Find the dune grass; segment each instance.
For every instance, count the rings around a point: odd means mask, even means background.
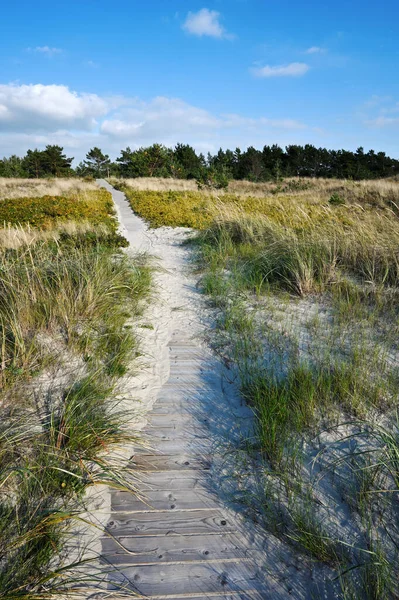
[[[27,197],[6,199],[0,200],[0,223],[13,226],[28,224],[32,227],[43,229],[50,229],[57,223],[76,220],[85,221],[93,225],[103,224],[112,229],[114,225],[114,210],[112,200],[109,193],[105,190],[85,191],[84,196],[72,194],[65,196],[52,196],[48,195],[36,197]]]
[[[248,213],[242,208],[224,206],[215,221],[194,240],[199,265],[202,270],[202,286],[219,312],[218,331],[211,342],[238,374],[243,396],[254,411],[255,428],[250,447],[264,463],[258,475],[263,481],[250,507],[272,532],[297,550],[332,568],[339,586],[336,598],[397,598],[398,588],[391,569],[399,557],[399,529],[397,465],[397,426],[394,414],[398,401],[397,321],[399,222],[387,209],[363,208],[345,215],[340,207],[323,207],[324,218],[310,218],[306,210],[302,213],[299,202],[274,216]],[[331,498],[342,493],[341,505],[348,505],[353,520],[342,526],[337,520]]]
[[[394,181],[356,183],[328,180],[290,180],[274,184],[231,183],[226,193],[211,194],[175,188],[171,191],[143,187],[127,181],[121,184],[135,210],[153,226],[190,226],[200,231],[192,240],[201,287],[216,312],[216,326],[209,335],[210,343],[239,382],[243,398],[252,409],[255,417],[253,434],[238,449],[230,448],[229,454],[236,452],[245,469],[239,471],[239,496],[252,516],[301,557],[303,569],[318,569],[317,589],[322,598],[332,588],[336,598],[395,599],[399,592],[393,566],[399,559],[399,527],[397,465],[397,418],[399,362],[398,347],[399,228],[398,213],[399,185]]]
[[[379,206],[398,204],[398,189],[397,180],[390,179],[355,181],[317,178],[313,179],[307,178],[296,178],[292,177],[281,181],[257,183],[243,180],[230,180],[227,189],[214,191],[212,196],[222,197],[229,195],[262,199],[269,197],[273,198],[286,196],[298,198],[303,198],[315,201],[329,201],[333,195],[346,203],[368,203],[375,206]],[[184,180],[180,179],[151,177],[147,178],[131,178],[124,179],[113,177],[109,179],[112,185],[118,188],[124,187],[128,190],[143,191],[167,192],[171,191],[180,192],[198,192],[198,183],[194,180]]]
[[[98,187],[95,183],[77,178],[32,179],[14,178],[0,178],[0,199],[30,198],[34,198],[46,196],[63,196],[72,194],[76,197],[84,197],[87,192],[94,191],[98,191]]]
[[[91,511],[87,491],[98,486],[107,485],[134,491],[134,474],[124,469],[118,455],[118,448],[137,441],[127,426],[133,417],[122,408],[118,399],[120,377],[127,373],[140,350],[133,324],[142,311],[151,288],[151,270],[144,257],[130,257],[119,249],[125,242],[117,233],[110,211],[95,213],[102,225],[95,228],[87,222],[84,210],[77,214],[68,210],[51,223],[51,228],[44,232],[30,223],[28,228],[16,227],[3,234],[3,247],[0,251],[0,481],[0,598],[86,597],[106,584],[106,569],[100,567],[83,541],[78,547],[76,539],[84,540],[84,530],[96,527],[94,519],[83,516]],[[92,205],[104,205],[104,195],[100,193]],[[19,235],[17,244],[12,232]],[[42,208],[48,205],[44,197]]]

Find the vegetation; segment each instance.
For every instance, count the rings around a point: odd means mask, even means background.
[[[86,154],[86,158],[84,162],[79,164],[76,170],[77,174],[86,176],[89,175],[99,178],[110,175],[111,161],[108,155],[104,155],[98,147],[95,147]]]
[[[87,191],[98,191],[98,187],[95,183],[72,177],[70,178],[44,179],[8,178],[0,178],[0,200],[7,199],[29,197],[29,198],[40,197],[47,195],[52,196],[59,196],[72,195],[78,199],[84,199]]]
[[[209,341],[240,384],[242,396],[254,412],[254,426],[239,446],[229,445],[226,454],[237,484],[236,501],[242,502],[249,514],[282,542],[283,547],[301,555],[301,568],[319,572],[318,594],[323,598],[329,589],[338,598],[395,599],[399,592],[393,568],[399,558],[398,465],[398,318],[397,303],[399,284],[398,258],[399,228],[397,205],[399,190],[395,182],[364,182],[316,181],[293,179],[280,184],[261,184],[259,193],[247,183],[240,194],[217,193],[141,191],[124,182],[133,208],[154,225],[193,226],[200,230],[192,239],[201,286],[215,310],[216,326],[209,334]]]
[[[376,226],[382,235],[386,226],[390,227],[392,213],[397,213],[399,203],[399,187],[393,182],[380,181],[364,182],[342,182],[335,180],[303,180],[297,179],[287,180],[283,185],[269,184],[258,185],[238,182],[231,184],[226,192],[220,192],[181,190],[164,190],[164,180],[155,180],[155,185],[151,185],[151,180],[138,180],[138,186],[134,180],[111,180],[115,187],[125,192],[135,212],[143,217],[154,227],[165,225],[176,226],[189,226],[200,229],[208,227],[225,211],[246,215],[263,216],[271,219],[282,227],[288,226],[292,231],[296,231],[299,224],[304,230],[317,229],[322,223],[331,233],[336,225],[348,231],[362,222],[374,228],[373,235],[377,233]],[[342,197],[344,202],[337,205],[329,201],[334,193]]]
[[[28,150],[24,158],[13,156],[9,158],[4,158],[0,163],[0,177],[30,177],[34,178],[47,177],[59,177],[71,175],[73,171],[71,165],[74,158],[67,158],[63,151],[62,147],[55,145],[47,145],[45,151],[33,150]]]
[[[123,190],[127,196],[133,210],[147,220],[153,227],[170,226],[192,227],[202,229],[212,221],[209,199],[198,192],[178,192],[174,191],[162,192],[156,192],[138,191],[124,185],[116,184],[117,188]]]
[[[53,205],[48,197],[21,200],[21,206],[30,211],[25,228],[19,227],[20,239],[7,247],[7,235],[3,235],[0,253],[0,401],[1,406],[0,447],[0,598],[42,598],[57,595],[86,597],[105,584],[106,574],[95,562],[96,555],[83,545],[78,549],[71,531],[90,541],[88,531],[96,526],[90,515],[90,500],[85,492],[103,484],[134,490],[134,481],[120,466],[116,449],[133,438],[126,425],[131,417],[118,404],[118,379],[125,374],[139,350],[132,326],[139,315],[150,289],[150,271],[144,260],[130,258],[118,249],[126,243],[116,232],[108,193],[88,191],[86,201],[75,198],[73,210],[67,197],[57,197],[60,209],[48,222],[46,210]],[[0,207],[9,223],[15,213],[8,201],[1,201]]]
[[[68,196],[44,196],[36,198],[13,198],[0,201],[0,223],[12,225],[22,225],[26,224],[43,229],[50,228],[56,223],[73,220],[83,220],[93,225],[104,224],[115,231],[114,211],[113,204],[109,194],[104,190],[87,191],[84,198],[72,194]]]
[[[287,212],[271,216],[246,214],[236,209],[230,214],[226,212],[198,238],[200,263],[206,266],[204,288],[220,308],[219,326],[220,338],[212,342],[232,363],[240,379],[243,396],[253,409],[256,420],[255,437],[250,444],[251,452],[261,458],[260,475],[263,480],[249,506],[267,527],[288,544],[334,569],[342,588],[339,597],[350,588],[355,598],[396,598],[398,589],[388,565],[397,561],[399,515],[397,509],[396,453],[398,440],[395,413],[398,401],[397,382],[398,365],[396,300],[398,291],[397,254],[399,227],[396,216],[371,208],[347,213],[339,207],[323,210],[324,220],[318,218],[317,210],[309,217],[292,204]],[[337,521],[330,497],[341,494],[354,516],[346,527]]]
[[[76,174],[80,175],[111,176],[119,176],[125,178],[150,177],[173,178],[198,180],[201,185],[215,185],[219,188],[224,188],[230,180],[246,180],[255,182],[270,181],[280,181],[285,178],[292,177],[333,178],[357,180],[386,178],[399,175],[399,160],[388,157],[384,152],[366,151],[360,146],[355,152],[344,150],[329,150],[308,144],[304,146],[290,145],[284,149],[277,145],[265,145],[261,151],[249,146],[244,152],[237,147],[234,151],[220,149],[216,154],[198,155],[190,145],[178,144],[172,149],[159,144],[154,145],[137,149],[125,148],[114,163],[97,147],[91,149],[86,156],[86,160],[77,167]],[[47,146],[44,151],[29,150],[24,158],[13,156],[0,160],[0,177],[37,177],[72,175],[71,163],[73,159],[66,158],[60,146]]]

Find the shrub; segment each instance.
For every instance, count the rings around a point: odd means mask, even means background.
[[[328,202],[332,205],[344,205],[345,203],[345,199],[337,193],[333,193],[330,198]]]
[[[111,196],[106,190],[86,191],[84,197],[76,196],[47,196],[32,198],[16,198],[0,201],[0,224],[21,225],[29,225],[41,229],[49,229],[57,223],[67,221],[86,221],[94,225],[104,224],[115,231],[116,225],[114,217],[115,212]]]

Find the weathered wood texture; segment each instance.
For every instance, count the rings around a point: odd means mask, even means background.
[[[138,447],[128,466],[137,473],[139,496],[120,491],[111,491],[111,514],[102,541],[102,563],[106,569],[108,579],[106,599],[130,597],[147,598],[154,600],[202,600],[207,599],[240,600],[287,599],[287,593],[264,568],[264,535],[253,534],[253,529],[226,504],[212,465],[216,454],[220,456],[220,445],[231,441],[236,421],[230,417],[234,408],[225,395],[218,363],[195,337],[201,328],[201,319],[195,308],[198,298],[195,283],[184,275],[186,252],[172,240],[165,246],[151,246],[157,236],[148,235],[144,223],[134,216],[124,196],[103,183],[112,193],[125,228],[124,233],[135,249],[151,251],[160,257],[167,272],[165,276],[160,275],[162,298],[171,320],[153,324],[166,332],[171,331],[167,348],[170,370],[169,379],[161,388],[142,434],[147,445]],[[173,318],[174,309],[181,311],[181,317]],[[163,350],[167,338],[162,336]]]
[[[270,584],[264,585],[261,568],[262,552],[253,548],[245,535],[243,522],[235,518],[214,490],[211,473],[212,443],[207,425],[208,417],[207,403],[212,402],[212,393],[208,390],[203,391],[206,364],[200,349],[182,333],[176,332],[169,345],[171,357],[170,378],[160,392],[143,434],[151,444],[151,449],[140,450],[132,459],[130,467],[138,471],[140,496],[121,491],[112,492],[112,514],[107,527],[107,534],[102,540],[104,565],[113,567],[109,577],[110,590],[122,583],[126,588],[151,599],[180,600],[211,598],[254,600],[271,597]]]

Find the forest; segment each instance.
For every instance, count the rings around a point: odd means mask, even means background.
[[[385,152],[366,151],[360,146],[355,152],[346,150],[330,150],[309,145],[288,145],[284,149],[277,145],[265,145],[261,151],[251,146],[244,150],[237,148],[233,151],[220,149],[216,154],[198,154],[192,146],[178,143],[173,149],[159,143],[133,150],[129,147],[121,151],[120,156],[114,161],[98,147],[91,148],[85,159],[73,168],[74,158],[66,156],[62,147],[48,144],[44,150],[28,150],[25,156],[21,157],[14,155],[0,159],[0,177],[43,178],[77,176],[107,177],[116,176],[125,178],[148,177],[158,177],[186,179],[194,179],[204,183],[210,182],[219,187],[224,187],[229,180],[247,180],[256,182],[280,180],[285,177],[316,177],[358,180],[388,178],[399,174],[399,160],[387,156]]]

